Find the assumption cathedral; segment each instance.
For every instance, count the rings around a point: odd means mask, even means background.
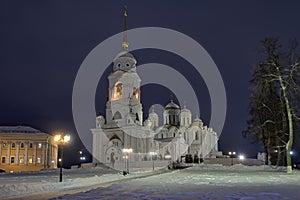
[[[113,61],[113,70],[108,77],[109,82],[108,91],[108,100],[106,104],[106,113],[105,117],[101,115],[96,117],[96,127],[91,130],[93,138],[93,164],[102,163],[110,165],[114,167],[115,163],[124,163],[125,159],[129,159],[132,162],[142,162],[150,159],[154,154],[157,160],[165,160],[178,161],[187,154],[197,158],[215,157],[218,150],[218,137],[216,133],[213,129],[203,125],[201,120],[197,115],[193,120],[191,111],[187,109],[184,104],[183,109],[172,100],[165,106],[163,113],[163,124],[159,125],[159,117],[153,106],[146,120],[143,119],[143,107],[141,101],[140,85],[141,80],[136,70],[137,61],[133,55],[128,52],[128,45],[126,35],[126,20],[127,14],[125,10],[124,15],[124,34],[122,46],[123,51],[117,55]],[[130,157],[127,156],[130,152]]]

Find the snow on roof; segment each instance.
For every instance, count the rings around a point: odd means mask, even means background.
[[[24,137],[29,138],[27,137],[34,138],[41,138],[39,137],[46,138],[50,135],[46,133],[28,126],[0,126],[0,136],[3,137]]]
[[[31,127],[27,126],[0,126],[0,132],[9,133],[42,133],[42,131],[40,131]]]

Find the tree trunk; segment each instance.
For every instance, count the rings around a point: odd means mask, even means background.
[[[286,87],[283,83],[282,77],[280,76],[279,75],[279,79],[283,94],[283,96],[286,108],[287,115],[288,119],[289,139],[286,146],[286,150],[287,168],[287,173],[292,173],[292,165],[290,151],[291,153],[293,142],[293,125],[292,116],[289,99],[288,98],[286,92]],[[277,70],[279,71],[278,67]]]

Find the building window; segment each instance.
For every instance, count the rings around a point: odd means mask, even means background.
[[[195,140],[199,140],[199,133],[197,132],[195,132]]]
[[[4,164],[6,163],[6,157],[4,155],[1,160],[1,163]]]
[[[12,156],[10,162],[12,164],[16,163],[15,162],[15,157]]]
[[[39,157],[37,157],[37,163],[40,164],[41,162],[41,158]]]
[[[15,143],[12,143],[11,146],[13,148],[15,148]]]
[[[7,146],[8,145],[4,142],[2,145],[2,149],[3,147],[5,149]]]
[[[38,148],[42,148],[42,144],[40,143],[38,143]]]
[[[113,92],[112,100],[119,100],[121,98],[122,94],[123,86],[121,82],[117,82],[114,87]]]
[[[33,163],[33,161],[32,157],[29,157],[28,159],[28,163],[31,164]]]
[[[20,146],[23,150],[24,147],[24,143],[21,143]]]
[[[30,150],[32,147],[33,149],[33,144],[31,142],[29,145]]]
[[[138,89],[134,88],[133,91],[133,95],[138,101],[139,97],[139,93]]]
[[[113,141],[113,145],[116,146],[118,146],[118,142],[117,141]]]
[[[25,157],[21,156],[19,158],[19,164],[24,164],[24,158]]]

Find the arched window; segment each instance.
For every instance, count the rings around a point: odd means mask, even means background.
[[[121,82],[117,82],[114,87],[113,91],[112,100],[117,100],[121,98],[122,94],[123,86]]]
[[[113,119],[115,120],[118,119],[122,119],[122,118],[121,114],[118,110],[114,115]]]
[[[195,140],[199,140],[199,135],[198,131],[196,132],[195,133]]]
[[[133,95],[138,101],[139,97],[139,93],[138,89],[134,87],[133,90]]]

